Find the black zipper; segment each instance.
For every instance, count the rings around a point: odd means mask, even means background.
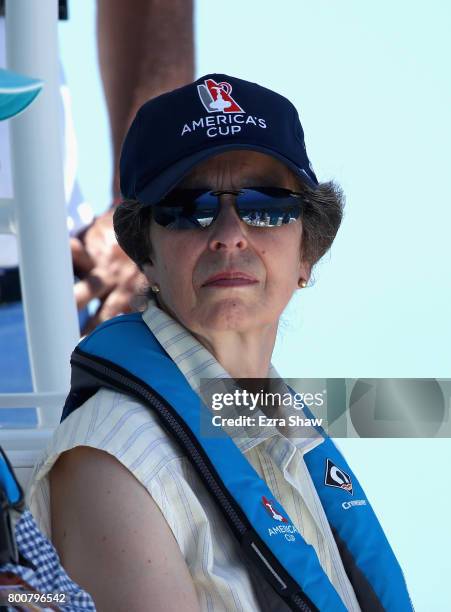
[[[244,513],[224,486],[220,484],[221,480],[209,458],[199,447],[194,435],[181,420],[170,404],[156,392],[119,366],[101,358],[84,353],[77,347],[71,356],[71,363],[97,376],[106,382],[112,379],[120,388],[151,405],[186,452],[209,490],[214,495],[234,530],[240,544],[245,547],[252,558],[264,571],[266,575],[271,574],[270,582],[279,584],[275,588],[293,610],[300,610],[304,612],[316,612],[316,608],[286,571],[280,572],[280,563],[260,537],[253,529]],[[274,569],[274,565],[278,568],[279,572]]]

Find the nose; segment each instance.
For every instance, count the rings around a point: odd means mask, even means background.
[[[235,196],[229,194],[219,195],[220,203],[220,210],[218,215],[211,227],[211,232],[209,238],[209,248],[215,251],[226,249],[232,250],[237,249],[241,250],[247,248],[248,244],[246,224],[240,220],[235,208]]]

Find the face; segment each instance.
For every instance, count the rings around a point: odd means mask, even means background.
[[[309,267],[300,260],[302,232],[301,219],[289,224],[271,228],[250,227],[240,220],[234,207],[234,195],[220,195],[220,211],[215,221],[208,228],[176,230],[164,228],[152,221],[150,233],[153,250],[151,262],[143,268],[150,283],[160,286],[159,301],[169,313],[191,331],[205,337],[216,332],[233,331],[243,333],[268,327],[277,328],[278,319],[298,286],[299,277],[308,279]],[[272,157],[254,151],[232,151],[211,158],[200,164],[179,184],[178,188],[209,188],[213,190],[235,190],[247,187],[269,186],[297,190],[296,179],[286,166]],[[212,281],[212,277],[225,272],[232,272],[235,279]]]

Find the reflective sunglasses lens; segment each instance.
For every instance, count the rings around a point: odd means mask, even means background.
[[[235,204],[237,213],[241,220],[252,227],[275,227],[295,222],[299,218],[301,210],[301,200],[287,190],[278,188],[259,188],[257,189],[242,189],[238,192],[229,192],[236,196]],[[179,190],[170,193],[162,203],[154,207],[153,217],[157,223],[169,229],[186,229],[207,228],[212,224],[217,215],[219,203],[219,194],[228,192],[207,192],[199,190]]]
[[[169,229],[193,229],[207,227],[213,222],[218,205],[218,200],[217,196],[213,196],[210,191],[183,189],[170,192],[160,204],[154,206],[153,218],[159,224]]]
[[[237,197],[236,204],[237,210],[240,217],[243,221],[249,225],[257,227],[277,227],[286,224],[295,222],[300,215],[301,208],[299,198],[292,194],[288,190],[280,188],[260,188],[256,189],[243,189]]]
[[[299,218],[300,212],[300,208],[299,207],[288,210],[273,209],[250,211],[238,211],[240,218],[247,224],[254,227],[277,227],[294,222]]]
[[[190,213],[186,208],[172,208],[155,206],[153,219],[160,225],[168,229],[180,230],[185,229],[195,229],[207,227],[213,222],[213,216],[206,213],[199,217]]]

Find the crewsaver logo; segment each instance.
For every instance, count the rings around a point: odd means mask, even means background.
[[[212,79],[206,79],[203,84],[197,86],[199,97],[205,109],[210,113],[244,113],[244,109],[239,105],[231,95],[232,89],[231,83],[223,82],[218,83]]]
[[[325,478],[325,485],[338,488],[347,491],[353,496],[353,488],[351,479],[348,473],[334,464],[330,459],[327,459],[326,465]]]
[[[274,502],[272,500],[268,500],[265,496],[262,496],[262,504],[273,519],[284,523],[288,523],[288,520],[276,511],[273,506]]]

